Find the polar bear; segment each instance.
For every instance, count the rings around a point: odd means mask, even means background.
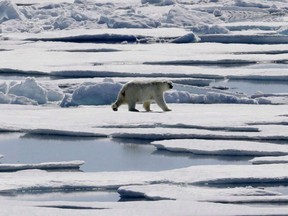
[[[119,92],[117,100],[112,104],[112,108],[114,111],[118,111],[118,107],[124,104],[128,104],[129,111],[140,112],[135,107],[137,103],[143,103],[143,106],[146,111],[151,111],[150,107],[151,101],[155,101],[160,108],[164,111],[172,111],[167,106],[162,92],[169,90],[173,88],[173,84],[171,81],[163,80],[158,80],[156,81],[131,81],[125,84]]]

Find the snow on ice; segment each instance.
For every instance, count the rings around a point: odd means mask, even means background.
[[[30,106],[5,105],[1,105],[0,122],[2,128],[13,128],[27,133],[37,131],[56,133],[60,136],[62,131],[64,135],[70,131],[70,136],[74,134],[80,136],[81,132],[89,134],[102,134],[111,135],[115,137],[137,138],[154,140],[180,138],[207,138],[230,139],[267,140],[271,139],[278,140],[287,140],[287,126],[280,122],[285,122],[287,112],[286,105],[281,105],[277,106],[273,105],[258,106],[252,105],[238,105],[212,104],[208,106],[197,104],[192,105],[188,104],[170,104],[173,112],[158,114],[157,106],[152,105],[151,109],[156,108],[153,112],[140,112],[135,118],[135,114],[127,111],[127,106],[120,107],[119,112],[113,112],[110,106],[99,106],[67,108]]]
[[[284,145],[280,145],[268,143],[262,143],[242,141],[218,140],[208,140],[194,139],[190,139],[184,140],[186,139],[178,140],[173,139],[171,140],[157,141],[152,143],[157,149],[162,150],[166,150],[174,152],[188,152],[196,154],[221,155],[243,155],[266,156],[279,156],[288,154],[288,147]]]
[[[0,132],[16,132],[28,136],[54,135],[76,137],[86,137],[127,138],[145,140],[156,146],[155,151],[169,150],[178,156],[182,152],[223,156],[258,156],[244,165],[206,165],[156,172],[133,171],[129,172],[48,172],[38,169],[68,166],[80,166],[83,161],[41,163],[37,164],[0,164],[0,169],[29,169],[22,171],[0,173],[0,194],[9,196],[0,196],[0,215],[53,215],[148,215],[186,215],[288,215],[287,208],[279,208],[278,203],[288,204],[287,195],[265,189],[266,184],[275,185],[286,185],[288,180],[286,143],[288,139],[287,120],[287,61],[288,55],[287,0],[275,1],[229,0],[193,1],[181,0],[44,0],[0,0],[0,54]],[[113,112],[110,106],[124,83],[133,79],[172,79],[175,88],[164,95],[173,111],[168,113],[159,112],[158,107],[152,104],[152,112],[130,113],[124,105],[117,112]],[[117,191],[122,198],[139,198],[158,202],[114,202],[32,201],[14,200],[9,197],[27,193],[59,191],[85,191],[103,190]],[[267,91],[244,92],[246,83],[256,86],[261,82]],[[243,89],[216,85],[219,80],[242,83]],[[276,91],[269,88],[271,84],[276,86]]]
[[[31,191],[44,189],[47,190],[65,190],[65,188],[72,188],[77,189],[84,188],[105,189],[118,189],[119,193],[124,197],[130,197],[136,194],[141,197],[144,192],[146,198],[165,200],[157,202],[159,206],[155,210],[161,209],[161,212],[168,210],[174,212],[173,215],[181,214],[181,208],[174,208],[189,201],[189,212],[201,215],[213,212],[212,215],[223,215],[223,212],[219,212],[218,208],[224,206],[218,203],[235,203],[243,201],[264,203],[275,200],[287,200],[287,196],[267,191],[262,189],[246,188],[235,188],[227,189],[198,187],[196,185],[205,183],[214,184],[237,183],[244,184],[250,182],[256,183],[283,182],[287,176],[287,167],[284,165],[270,165],[248,166],[201,166],[182,169],[157,172],[125,172],[115,173],[111,172],[101,173],[58,173],[32,170],[13,173],[1,173],[0,187],[1,193],[7,194],[25,190]],[[25,212],[36,210],[34,206],[43,206],[38,211],[43,211],[50,215],[47,211],[47,207],[51,206],[61,209],[61,206],[70,206],[71,210],[77,207],[88,207],[103,208],[100,212],[104,215],[110,214],[114,215],[121,213],[127,213],[131,211],[131,203],[103,203],[95,202],[91,204],[70,202],[66,203],[52,202],[38,202],[20,203],[13,204],[14,208],[26,206]],[[224,215],[235,215],[240,209],[249,215],[258,213],[266,215],[275,213],[280,214],[287,214],[287,208],[268,208],[231,205],[226,204],[224,210]],[[155,202],[142,202],[133,202],[133,208],[138,210],[146,207],[146,211],[142,212],[144,216],[153,208],[155,208]],[[11,209],[11,204],[5,208],[1,208],[1,213]],[[197,204],[205,206],[210,208],[205,210],[198,206],[196,207]],[[129,184],[140,185],[126,188]],[[266,172],[272,168],[275,172]],[[7,178],[12,180],[7,183]],[[35,174],[37,174],[37,178],[33,178]],[[181,187],[184,183],[187,187]],[[82,209],[82,213],[86,213],[86,211]],[[191,202],[193,207],[190,210]],[[153,186],[148,184],[153,182]],[[169,201],[164,199],[174,199]],[[166,183],[169,178],[169,184]]]
[[[241,203],[241,201],[245,202],[248,198],[244,196],[251,196],[250,201],[253,199],[265,202],[265,201],[269,202],[271,197],[271,196],[277,196],[277,198],[282,199],[280,198],[287,199],[287,196],[283,196],[279,193],[266,190],[258,188],[248,187],[242,188],[238,187],[232,188],[224,188],[218,189],[206,187],[202,188],[198,188],[194,186],[189,186],[185,189],[182,187],[176,185],[169,187],[164,184],[152,185],[130,186],[123,186],[118,189],[119,194],[124,197],[144,197],[150,200],[163,200],[167,199],[176,200],[180,199],[185,200],[192,196],[199,200],[205,201],[210,200],[208,201],[227,203],[232,203],[237,202]],[[229,196],[230,200],[226,200],[227,196]],[[221,190],[221,194],[219,193]]]
[[[57,85],[45,82],[43,83],[38,82],[33,78],[28,77],[24,81],[18,82],[11,82],[8,84],[5,82],[0,85],[0,103],[5,104],[15,104],[34,105],[52,103],[56,103],[63,107],[85,105],[110,105],[116,100],[118,93],[123,84],[114,82],[113,79],[100,81],[101,82],[85,82],[70,88],[66,92]],[[244,104],[287,104],[287,94],[257,95],[250,97],[244,94],[239,94],[205,87],[185,86],[187,85],[178,84],[174,90],[165,93],[165,98],[168,103],[197,103],[208,104],[221,103]],[[180,80],[175,82],[182,82]]]
[[[288,163],[288,156],[284,156],[270,157],[266,156],[268,157],[257,157],[249,161],[252,162],[254,164],[275,164]]]
[[[68,162],[48,162],[36,164],[0,164],[0,172],[16,171],[30,169],[52,170],[55,169],[79,169],[80,166],[84,164],[84,161],[70,161]]]
[[[15,104],[32,105],[45,104],[49,102],[57,101],[61,100],[64,96],[63,92],[61,90],[58,86],[40,86],[34,78],[27,77],[24,81],[18,83],[16,82],[11,82],[9,85],[5,82],[1,84],[2,90],[2,92],[0,92],[0,103],[5,104]]]

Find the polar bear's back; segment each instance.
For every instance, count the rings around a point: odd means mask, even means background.
[[[167,81],[131,81],[124,85],[121,91],[127,98],[132,98],[137,97],[137,101],[139,101],[152,100],[155,96],[155,94],[163,93],[163,91],[165,91],[167,87]]]

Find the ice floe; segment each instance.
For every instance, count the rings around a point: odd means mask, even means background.
[[[279,156],[275,157],[257,157],[249,161],[252,162],[254,164],[275,164],[288,163],[288,156]]]
[[[187,168],[172,170],[157,172],[139,172],[135,171],[125,172],[102,172],[98,173],[60,172],[50,172],[35,170],[20,171],[11,173],[1,173],[1,182],[0,193],[10,193],[19,192],[23,190],[38,190],[49,189],[53,190],[76,189],[86,188],[107,190],[112,189],[117,189],[121,186],[133,185],[135,184],[142,185],[153,184],[157,185],[160,184],[183,185],[181,184],[194,185],[206,185],[213,186],[224,184],[246,185],[247,184],[261,185],[267,183],[285,183],[287,180],[287,165],[283,164],[276,165],[261,165],[257,166],[249,165],[225,165],[195,166]],[[14,176],[13,180],[7,182],[6,179]],[[273,168],[274,172],[268,172],[266,171]],[[33,174],[37,174],[38,178],[34,178]],[[197,172],[197,175],[192,174]]]
[[[79,169],[80,166],[84,164],[84,161],[69,161],[65,162],[48,162],[36,164],[3,164],[5,163],[0,164],[0,172],[6,172],[23,170],[32,169],[50,170],[61,169]]]
[[[287,169],[286,165],[270,165],[246,166],[201,166],[182,169],[159,172],[116,172],[94,173],[77,173],[49,172],[33,170],[16,172],[17,173],[0,173],[1,177],[0,182],[0,190],[2,194],[14,194],[26,192],[40,191],[83,190],[91,190],[100,189],[105,190],[118,189],[118,192],[124,197],[141,197],[153,200],[161,200],[157,202],[133,202],[133,209],[142,209],[145,205],[147,211],[144,215],[157,205],[156,211],[160,208],[162,213],[168,207],[170,214],[172,209],[175,215],[184,213],[181,207],[176,209],[174,205],[178,206],[187,202],[194,207],[188,211],[197,215],[202,215],[203,211],[206,213],[203,207],[209,207],[209,212],[213,211],[213,215],[223,215],[217,208],[225,207],[225,215],[234,215],[241,210],[248,214],[257,214],[268,215],[274,212],[285,214],[288,210],[285,208],[270,208],[230,205],[228,204],[243,203],[254,204],[287,202],[287,197],[275,192],[257,188],[247,187],[238,187],[225,189],[210,187],[199,187],[195,185],[210,183],[208,185],[233,183],[237,185],[252,183],[259,186],[264,183],[279,182],[283,182],[287,181]],[[131,214],[131,203],[127,202],[113,203],[100,203],[96,202],[92,203],[58,202],[30,202],[28,209],[26,204],[24,209],[29,212],[29,209],[34,210],[33,206],[37,206],[38,210],[46,212],[49,207],[57,208],[66,207],[68,210],[78,208],[78,209],[101,208],[102,215],[113,214],[129,211]],[[14,202],[13,207],[18,207],[18,204]],[[275,172],[266,172],[271,168]],[[1,199],[1,203],[9,202]],[[3,211],[11,207],[5,207]],[[225,206],[219,203],[226,203]],[[39,206],[46,207],[39,209]],[[12,180],[6,181],[7,178]],[[37,174],[37,178],[33,177]]]
[[[139,139],[158,144],[177,145],[172,148],[186,152],[194,146],[193,153],[264,156],[288,154],[285,143],[288,139],[287,122],[287,91],[282,91],[244,94],[241,89],[215,88],[208,85],[218,79],[248,82],[261,81],[286,84],[287,76],[287,36],[287,1],[217,0],[206,1],[168,0],[96,0],[0,0],[0,51],[1,55],[0,64],[0,132],[20,132],[25,135],[51,135],[77,137],[99,137]],[[286,195],[260,188],[269,185],[286,185],[288,180],[286,156],[255,158],[245,165],[227,165],[195,166],[182,169],[154,172],[109,172],[93,173],[49,172],[35,169],[59,163],[29,165],[29,171],[0,172],[0,193],[6,197],[0,196],[1,215],[52,215],[152,215],[217,215],[288,215],[287,208],[279,208],[278,203],[287,204],[288,200]],[[162,113],[152,103],[152,112],[130,113],[124,105],[116,114],[110,106],[122,84],[134,78],[141,79],[171,79],[175,85],[174,91],[168,92],[165,96],[173,111],[169,113]],[[143,198],[159,202],[93,202],[21,201],[9,200],[9,196],[17,196],[22,193],[61,191],[86,191],[108,190],[117,191],[124,198]],[[20,165],[9,164],[7,168],[12,169]]]
[[[130,112],[124,107],[117,112],[113,112],[110,106],[98,106],[65,108],[60,108],[56,106],[46,107],[33,106],[1,105],[0,123],[3,129],[11,129],[27,133],[52,135],[104,137],[111,136],[115,138],[126,138],[156,140],[169,139],[207,139],[252,140],[256,141],[261,140],[287,140],[287,125],[278,123],[286,122],[287,109],[286,105],[278,105],[280,106],[268,105],[262,106],[231,104],[212,104],[208,106],[201,104],[170,104],[173,111],[170,113],[159,113],[156,106],[155,112],[141,112],[137,114]],[[225,112],[225,118],[222,117]],[[151,106],[153,111],[154,105]]]
[[[124,45],[102,44],[86,44],[50,42],[21,43],[18,45],[12,45],[4,41],[0,41],[2,47],[10,51],[2,51],[3,57],[1,60],[1,74],[5,75],[10,74],[30,76],[49,76],[59,78],[82,78],[105,77],[127,77],[128,80],[134,77],[144,77],[156,78],[163,77],[163,72],[167,78],[193,78],[222,79],[227,78],[233,80],[266,80],[283,81],[287,80],[287,75],[285,69],[285,62],[283,62],[287,53],[282,45],[265,45],[261,46],[251,45],[220,45],[216,43],[190,43],[184,46],[181,44],[146,44],[128,44]],[[181,38],[187,34],[187,31],[179,30],[159,29],[161,30],[147,31],[146,33],[139,31],[144,37],[151,37],[148,35],[155,35],[152,37],[170,37],[169,35],[177,35]],[[74,34],[69,31],[65,34],[60,32],[44,33],[37,36],[41,39],[57,37],[67,37]],[[90,34],[105,34],[105,30],[84,30],[80,33],[74,30],[74,32],[80,39],[83,35]],[[128,34],[135,34],[133,30],[123,30],[123,35]],[[107,52],[107,50],[118,50],[114,52]],[[280,53],[278,54],[268,54],[272,52]],[[10,36],[16,37],[17,33]],[[28,38],[22,35],[21,38]]]
[[[159,150],[166,150],[174,152],[187,152],[195,154],[220,155],[243,155],[266,156],[273,156],[288,155],[288,148],[284,145],[280,145],[268,143],[262,143],[242,141],[216,140],[187,139],[187,140],[183,139],[179,140],[171,139],[173,140],[156,141],[151,143]]]
[[[145,198],[149,200],[189,200],[192,196],[197,200],[214,202],[229,203],[239,203],[243,202],[253,203],[253,199],[255,203],[278,201],[282,199],[287,202],[287,196],[284,196],[279,193],[258,188],[248,187],[220,188],[216,189],[207,187],[201,188],[193,186],[186,186],[185,188],[176,185],[172,186],[173,185],[158,184],[160,185],[152,185],[130,186],[124,186],[119,188],[118,191],[121,197],[128,198]],[[229,197],[229,199],[226,198]]]
[[[107,105],[111,104],[116,100],[118,93],[122,86],[122,83],[117,83],[112,80],[105,79],[99,82],[84,82],[73,86],[71,82],[69,89],[60,89],[57,85],[49,83],[39,83],[33,78],[28,77],[24,81],[18,82],[11,82],[9,86],[6,82],[1,84],[3,92],[0,92],[0,102],[3,104],[17,104],[34,105],[51,103],[56,102],[62,107],[85,105]],[[261,97],[250,98],[244,94],[240,94],[209,88],[188,86],[181,84],[177,84],[175,90],[165,93],[165,98],[168,103],[203,103],[205,104],[220,103],[251,104],[270,104],[273,102],[268,98],[264,99]],[[285,96],[281,104],[286,104]]]

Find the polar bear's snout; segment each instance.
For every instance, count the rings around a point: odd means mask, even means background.
[[[118,108],[116,104],[113,104],[112,107],[113,111],[118,111]]]

